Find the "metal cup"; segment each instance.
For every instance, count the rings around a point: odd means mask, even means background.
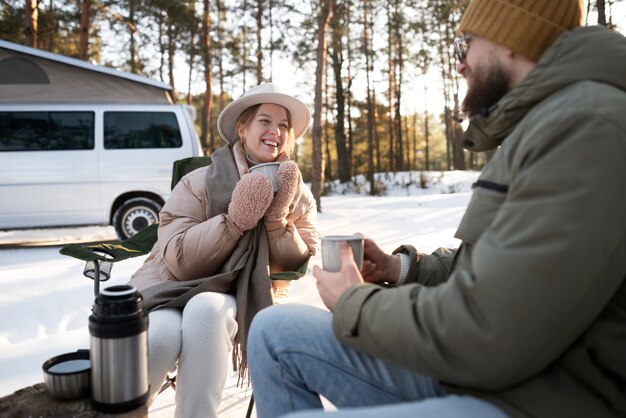
[[[321,238],[322,262],[323,270],[331,272],[336,272],[340,271],[341,264],[339,250],[341,241],[347,241],[352,250],[354,260],[359,270],[362,270],[363,258],[364,237],[357,235],[332,235],[330,236],[325,236]]]
[[[255,172],[260,173],[268,177],[272,184],[274,193],[278,191],[278,188],[276,176],[280,163],[276,162],[272,162],[268,163],[258,164],[249,169],[250,174]]]
[[[90,384],[90,361],[89,350],[79,350],[75,352],[63,354],[52,358],[46,361],[42,366],[44,377],[44,387],[49,394],[56,399],[67,400],[84,397],[89,394]]]

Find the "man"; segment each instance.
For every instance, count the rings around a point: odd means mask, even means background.
[[[396,255],[386,255],[370,240],[366,240],[363,272],[357,270],[347,246],[342,247],[342,271],[333,274],[314,268],[320,294],[331,313],[304,306],[270,307],[255,317],[249,339],[249,364],[259,418],[274,417],[288,412],[322,407],[317,396],[322,395],[338,407],[337,417],[509,417],[518,418],[603,417],[626,417],[626,96],[626,39],[599,26],[582,28],[582,0],[473,0],[459,24],[463,40],[457,45],[460,62],[457,68],[469,85],[463,107],[472,120],[461,141],[468,150],[479,151],[498,149],[484,168],[456,235],[463,242],[456,251],[440,250],[429,256],[406,245],[399,248]],[[316,417],[324,411],[294,413],[297,417]],[[381,281],[397,286],[380,286]]]

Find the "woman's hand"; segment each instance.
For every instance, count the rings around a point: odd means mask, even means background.
[[[301,180],[301,175],[298,167],[296,163],[292,161],[281,162],[276,175],[278,190],[271,204],[265,214],[266,227],[270,230],[276,229],[283,226],[287,223],[285,219],[289,212],[289,207],[297,193],[299,189]]]
[[[242,231],[246,231],[254,228],[266,212],[272,202],[273,194],[273,188],[270,179],[261,173],[250,173],[244,175],[235,186],[228,209],[228,216],[235,226]]]

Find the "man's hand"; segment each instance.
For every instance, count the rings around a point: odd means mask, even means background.
[[[319,294],[327,308],[332,312],[340,296],[350,287],[356,284],[363,284],[364,281],[354,261],[351,246],[343,240],[340,244],[340,255],[341,267],[339,272],[328,272],[323,270],[317,266],[313,266],[313,274],[317,281],[317,286]]]
[[[373,240],[366,238],[364,242],[364,259],[363,263],[362,276],[365,282],[374,283],[381,283],[386,282],[394,285],[398,280],[400,272],[400,260],[398,256],[393,255],[389,255],[383,252]]]

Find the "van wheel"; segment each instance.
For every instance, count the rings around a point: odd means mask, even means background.
[[[113,225],[119,239],[124,241],[151,224],[158,221],[158,215],[161,208],[160,204],[149,198],[141,197],[126,200],[115,212],[113,218]]]

